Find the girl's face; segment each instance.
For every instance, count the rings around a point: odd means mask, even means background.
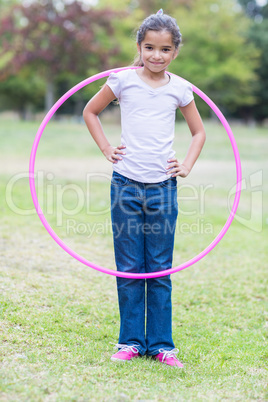
[[[152,73],[159,73],[166,70],[171,61],[177,57],[178,53],[172,41],[172,36],[170,32],[164,31],[157,31],[149,30],[146,34],[144,39],[141,43],[141,45],[137,44],[138,52],[140,55],[145,68],[149,69]]]

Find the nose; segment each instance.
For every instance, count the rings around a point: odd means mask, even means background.
[[[153,56],[155,60],[159,60],[161,58],[160,53],[160,51],[159,50],[155,50]]]

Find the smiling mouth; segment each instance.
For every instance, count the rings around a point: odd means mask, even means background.
[[[150,62],[155,65],[160,65],[164,63],[161,62]]]

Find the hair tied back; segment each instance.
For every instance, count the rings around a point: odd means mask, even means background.
[[[162,8],[155,14],[158,16],[162,16],[163,14],[163,9]]]

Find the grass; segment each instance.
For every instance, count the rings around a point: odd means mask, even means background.
[[[17,122],[2,119],[0,144],[2,165],[0,180],[1,202],[0,301],[0,337],[1,341],[0,362],[0,401],[185,401],[268,400],[267,378],[268,372],[267,330],[268,326],[267,269],[267,185],[265,179],[267,172],[266,152],[268,140],[265,129],[234,125],[233,130],[242,160],[244,186],[237,215],[225,237],[215,249],[201,261],[188,269],[173,275],[173,335],[176,346],[180,349],[179,358],[186,365],[184,370],[173,370],[144,357],[128,364],[118,365],[110,362],[113,346],[118,340],[119,318],[115,278],[90,269],[70,257],[49,237],[32,208],[27,176],[29,154],[38,125],[36,122]],[[41,172],[37,185],[43,210],[50,224],[63,240],[77,252],[95,263],[114,269],[112,242],[109,217],[109,177],[112,168],[102,157],[83,125],[50,122],[39,146],[35,170]],[[208,140],[199,161],[187,180],[179,182],[180,217],[174,250],[174,266],[186,261],[204,249],[221,230],[229,214],[228,198],[235,183],[235,169],[230,143],[221,126],[216,123],[206,122]],[[180,159],[186,151],[190,139],[185,124],[180,122],[176,128],[177,133],[175,147]],[[104,126],[114,144],[118,142],[120,128],[114,125]],[[78,193],[86,201],[77,209]],[[102,179],[93,175],[102,172]],[[15,180],[23,171],[26,175]],[[14,185],[10,185],[11,178],[15,178]],[[89,186],[86,177],[92,178]]]

